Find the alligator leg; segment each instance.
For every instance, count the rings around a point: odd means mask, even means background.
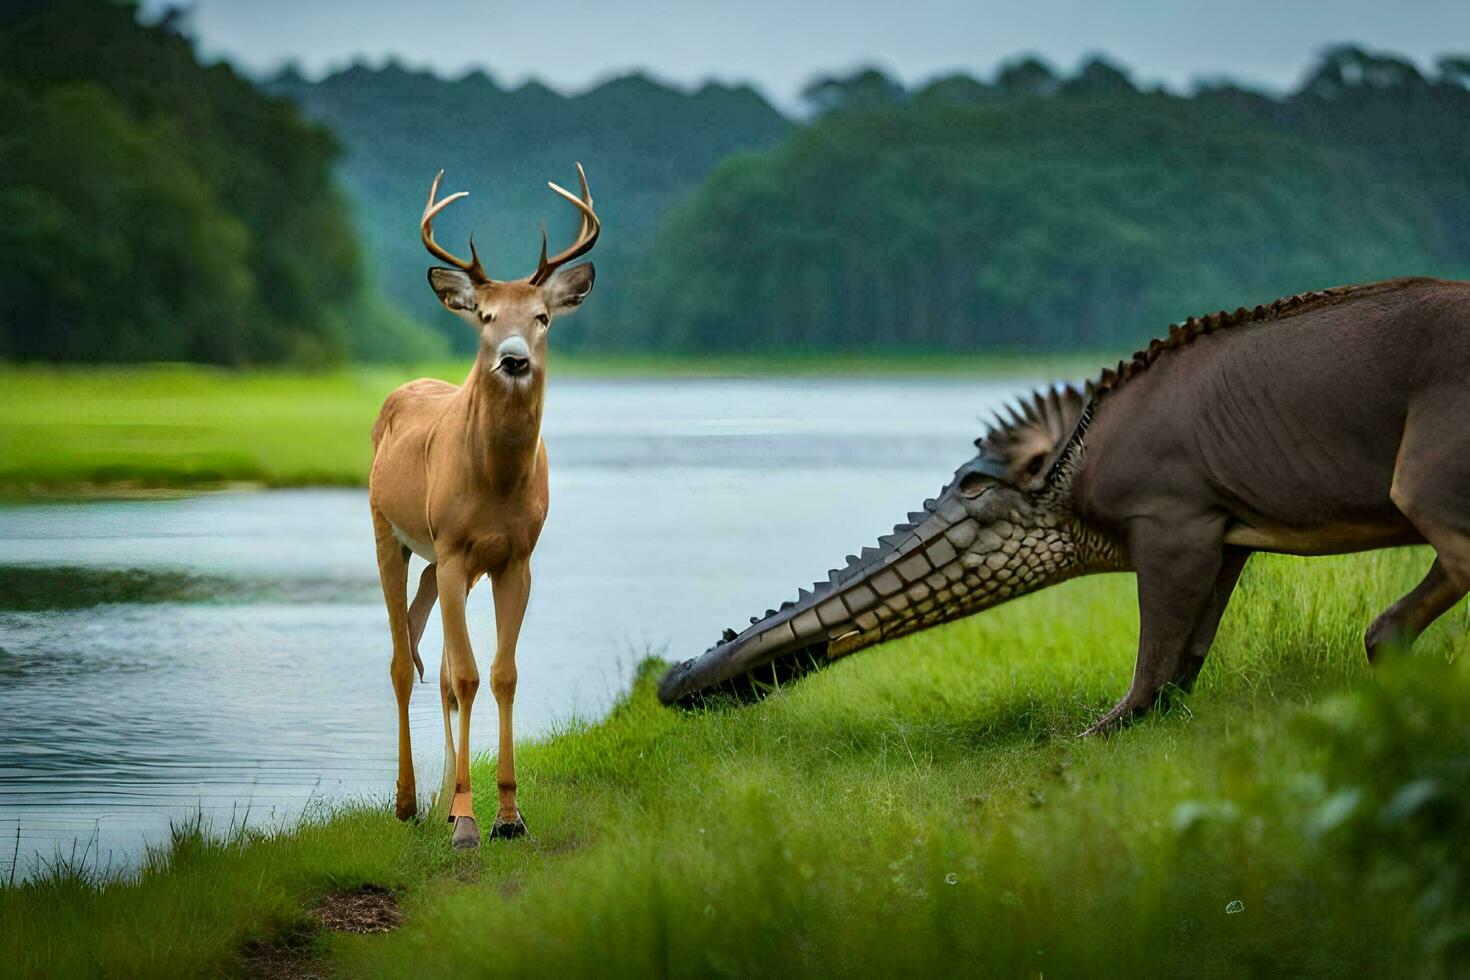
[[[1206,607],[1197,621],[1191,634],[1180,671],[1171,682],[1186,693],[1192,690],[1215,638],[1219,624],[1244,567],[1252,552],[1246,548],[1228,545],[1224,550],[1220,569]]]
[[[1167,685],[1186,675],[1190,669],[1191,642],[1201,621],[1213,619],[1216,625],[1226,601],[1217,599],[1217,584],[1226,565],[1223,549],[1223,521],[1202,517],[1186,522],[1136,518],[1128,528],[1129,552],[1136,571],[1140,617],[1140,637],[1134,675],[1129,691],[1121,701],[1083,734],[1090,735],[1105,732],[1151,708]],[[1213,639],[1214,624],[1199,631],[1199,637]]]
[[[1422,583],[1379,615],[1364,635],[1368,660],[1373,663],[1383,651],[1394,647],[1408,648],[1428,626],[1463,597],[1466,591],[1451,583],[1441,560],[1436,559]]]
[[[1380,616],[1367,633],[1370,661],[1381,645],[1374,642],[1382,625],[1382,637],[1391,639],[1394,631],[1409,642],[1470,590],[1470,444],[1463,421],[1470,410],[1470,398],[1462,385],[1425,391],[1410,407],[1390,489],[1390,499],[1435,550],[1437,558],[1426,578],[1415,590]]]

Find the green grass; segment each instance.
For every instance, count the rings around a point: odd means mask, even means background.
[[[535,840],[487,843],[477,854],[452,855],[444,822],[398,825],[387,801],[318,817],[289,834],[216,838],[188,829],[137,878],[100,883],[75,870],[0,893],[0,959],[12,974],[193,975],[241,970],[245,948],[293,949],[342,976],[549,975],[895,975],[1452,976],[1470,969],[1470,672],[1463,603],[1423,637],[1414,653],[1368,671],[1360,636],[1373,614],[1412,585],[1428,564],[1427,551],[1415,549],[1316,561],[1262,557],[1251,561],[1197,692],[1111,738],[1075,739],[1127,686],[1137,628],[1131,577],[1085,579],[850,658],[757,705],[684,715],[656,705],[649,666],[607,720],[575,726],[518,750],[521,805]],[[393,888],[408,915],[401,930],[373,937],[311,931],[306,910],[324,892],[366,883]],[[474,773],[485,818],[495,773],[483,758]]]
[[[403,368],[359,367],[314,374],[279,371],[232,371],[185,365],[61,368],[0,366],[0,496],[111,494],[246,482],[271,486],[360,485],[366,480],[371,458],[369,432],[384,397],[403,381],[427,375],[461,382],[469,368],[468,361]],[[1008,376],[1038,372],[1081,376],[1093,372],[1092,358],[1038,360],[1033,356],[994,354],[981,358],[918,355],[897,357],[792,355],[773,364],[769,359],[675,359],[637,356],[588,360],[554,354],[552,376],[618,377],[849,374]]]

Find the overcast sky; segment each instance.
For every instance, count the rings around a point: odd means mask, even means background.
[[[1333,42],[1352,41],[1405,54],[1427,67],[1444,50],[1470,51],[1470,3],[1465,0],[1274,0],[1007,0],[759,0],[665,3],[636,0],[562,0],[554,3],[459,0],[196,0],[191,24],[206,57],[224,57],[253,73],[265,73],[294,60],[313,78],[362,58],[375,65],[390,56],[452,76],[480,66],[505,85],[535,77],[563,92],[577,92],[609,76],[639,68],[668,81],[690,86],[708,78],[750,82],[787,108],[810,76],[874,63],[909,83],[958,69],[987,77],[998,63],[1020,52],[1036,52],[1068,71],[1087,53],[1104,52],[1134,69],[1136,80],[1185,89],[1195,78],[1227,76],[1277,90],[1293,86],[1316,51]],[[169,4],[145,0],[144,8],[155,11]]]

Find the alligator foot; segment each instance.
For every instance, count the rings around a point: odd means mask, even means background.
[[[456,850],[465,850],[478,848],[480,841],[480,834],[477,822],[473,816],[460,816],[454,819],[454,829],[452,841],[452,847]]]
[[[528,831],[518,812],[514,820],[508,821],[497,816],[490,833],[490,839],[512,839],[527,835]]]
[[[1130,693],[1078,737],[1086,737],[1110,733],[1147,711],[1153,700],[1141,700]]]

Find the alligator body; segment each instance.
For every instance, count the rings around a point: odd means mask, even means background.
[[[1068,387],[1041,391],[995,424],[937,497],[810,591],[725,636],[702,656],[670,668],[658,690],[664,704],[687,704],[719,689],[748,694],[884,640],[956,619],[1075,576],[1104,571],[1133,571],[1137,578],[1141,633],[1134,677],[1127,695],[1092,728],[1098,731],[1149,708],[1168,684],[1190,689],[1203,664],[1232,590],[1250,555],[1258,551],[1322,555],[1428,542],[1437,555],[1423,583],[1377,618],[1365,636],[1370,659],[1389,643],[1407,644],[1470,590],[1470,283],[1415,278],[1336,288],[1190,320],[1080,390]]]

